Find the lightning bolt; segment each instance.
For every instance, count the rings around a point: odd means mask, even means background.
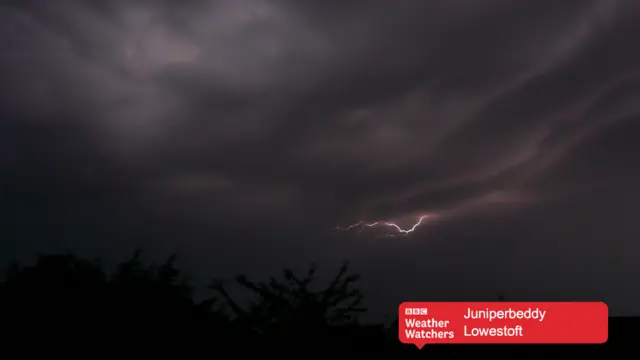
[[[373,228],[382,227],[387,228],[394,232],[389,236],[403,235],[407,235],[413,232],[420,226],[425,223],[425,221],[430,215],[421,215],[418,219],[411,227],[404,229],[400,226],[394,222],[386,221],[379,221],[368,223],[361,221],[357,223],[350,225],[346,227],[338,227],[335,229],[342,231],[348,231],[358,229],[359,232],[366,228]]]

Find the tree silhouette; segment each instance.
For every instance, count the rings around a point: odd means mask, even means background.
[[[129,311],[147,315],[153,318],[160,318],[162,313],[166,318],[168,308],[175,311],[168,316],[180,316],[182,312],[189,312],[194,304],[192,297],[193,290],[186,278],[180,276],[181,272],[175,268],[176,255],[170,256],[165,263],[158,265],[153,264],[146,266],[141,261],[141,251],[136,251],[131,259],[120,264],[109,282],[111,298],[115,303],[116,308],[130,307]]]
[[[83,313],[94,311],[100,306],[99,302],[103,297],[107,285],[106,276],[97,262],[77,258],[70,254],[40,256],[34,266],[22,267],[13,264],[6,273],[6,280],[1,284],[2,294],[0,309],[1,317],[6,321],[18,319],[22,321],[40,319],[56,320],[63,317],[68,318],[71,312],[77,313],[79,319]]]
[[[235,282],[249,290],[256,296],[247,307],[242,307],[230,294],[222,281],[214,280],[210,287],[229,307],[238,322],[257,335],[272,338],[283,338],[300,340],[320,336],[330,336],[336,326],[356,325],[358,321],[358,314],[367,310],[361,306],[363,298],[361,291],[353,286],[359,279],[359,275],[349,273],[349,262],[344,262],[337,274],[328,285],[318,290],[313,290],[317,268],[314,263],[303,276],[298,276],[290,269],[284,269],[281,278],[273,276],[266,281],[254,282],[243,275],[236,276]]]
[[[56,328],[63,327],[69,332],[104,331],[103,329],[117,329],[118,334],[138,335],[142,333],[170,336],[170,333],[189,332],[191,324],[208,325],[205,329],[197,328],[199,334],[217,335],[227,322],[221,314],[214,312],[208,304],[197,304],[192,297],[193,289],[175,266],[176,257],[172,256],[161,265],[144,265],[141,259],[141,252],[137,251],[132,258],[120,264],[111,276],[103,270],[99,261],[78,258],[70,254],[40,256],[34,265],[23,267],[14,264],[7,270],[4,282],[0,283],[0,324],[13,327],[15,331],[32,332],[36,331],[42,334],[55,334]]]

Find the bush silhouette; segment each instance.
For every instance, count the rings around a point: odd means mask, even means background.
[[[283,269],[282,278],[270,277],[267,281],[253,282],[243,275],[237,276],[235,282],[255,294],[255,299],[244,309],[230,295],[223,282],[215,279],[210,287],[229,307],[237,323],[250,331],[251,335],[267,339],[272,346],[282,343],[295,342],[309,347],[319,343],[318,339],[332,338],[332,342],[348,339],[350,344],[355,344],[349,335],[354,335],[352,329],[360,328],[357,315],[367,310],[361,306],[363,298],[361,291],[354,286],[360,276],[349,272],[349,265],[346,261],[328,285],[318,290],[313,290],[317,266],[313,264],[303,276],[296,276],[291,269]],[[385,335],[382,330],[379,335]]]
[[[367,310],[359,307],[363,297],[360,291],[351,286],[360,277],[356,275],[348,275],[348,263],[344,263],[337,275],[326,288],[316,291],[310,290],[317,268],[313,264],[304,278],[298,278],[289,268],[283,271],[283,280],[272,276],[267,282],[253,283],[245,275],[236,276],[236,282],[255,293],[259,299],[250,304],[249,309],[244,309],[235,302],[225,288],[221,281],[214,280],[211,286],[229,305],[235,316],[242,320],[249,319],[265,326],[256,330],[261,333],[267,333],[293,327],[321,327],[331,324],[347,324],[357,321],[354,314]]]
[[[227,319],[219,313],[212,311],[208,304],[198,304],[193,301],[192,288],[175,267],[176,256],[171,257],[162,265],[144,265],[140,259],[141,253],[137,251],[133,257],[117,266],[117,270],[111,276],[105,272],[99,262],[80,258],[70,254],[40,256],[34,265],[23,267],[14,264],[8,269],[5,281],[0,284],[0,323],[5,328],[10,328],[15,336],[59,336],[61,327],[68,336],[84,336],[90,334],[111,332],[112,336],[133,337],[142,335],[171,337],[177,335],[196,335],[214,337],[231,336],[227,329]]]

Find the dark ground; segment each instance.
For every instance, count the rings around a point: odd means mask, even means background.
[[[608,355],[621,351],[627,351],[634,342],[640,325],[640,318],[610,318],[610,340],[605,345],[427,345],[421,351],[412,345],[400,344],[394,324],[361,324],[356,316],[366,310],[360,306],[363,296],[353,285],[359,276],[350,274],[345,264],[333,282],[321,290],[310,290],[315,268],[300,277],[285,269],[281,277],[272,277],[264,283],[255,283],[241,276],[233,280],[256,294],[254,304],[242,309],[227,292],[227,283],[216,280],[211,282],[212,298],[203,302],[193,302],[190,286],[181,279],[179,271],[173,266],[174,258],[161,265],[143,265],[138,254],[131,259],[121,264],[113,274],[106,274],[98,262],[67,255],[42,256],[34,266],[12,266],[0,288],[0,321],[4,349],[15,347],[29,351],[57,351],[103,354],[113,351],[143,351],[147,354],[156,353],[165,355],[178,351],[181,356],[200,355],[224,350],[230,354],[249,353],[300,354],[304,352],[338,355],[342,353],[411,353],[417,356],[445,357],[503,356],[531,358],[549,354],[584,355]]]

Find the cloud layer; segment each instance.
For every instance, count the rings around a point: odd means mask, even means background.
[[[11,0],[0,5],[0,72],[5,80],[0,85],[0,190],[8,257],[35,250],[67,247],[106,251],[125,249],[138,242],[164,249],[176,248],[191,254],[193,264],[210,266],[207,253],[225,252],[232,260],[220,260],[219,268],[242,262],[255,269],[295,256],[300,263],[312,257],[353,258],[371,277],[371,289],[398,284],[398,299],[409,297],[493,296],[492,291],[508,291],[520,297],[604,297],[626,312],[640,292],[625,287],[626,279],[640,274],[629,254],[638,251],[636,222],[630,217],[640,198],[637,188],[640,99],[640,48],[635,45],[640,7],[632,1],[565,1],[553,4],[539,1],[399,1],[392,6],[386,1],[181,1],[78,2],[61,0],[53,4]],[[333,227],[363,220],[399,219],[426,212],[444,214],[448,219],[400,243],[369,242],[329,233]],[[415,283],[428,274],[444,274],[427,289]]]

